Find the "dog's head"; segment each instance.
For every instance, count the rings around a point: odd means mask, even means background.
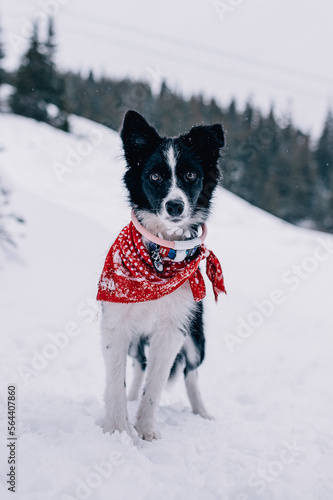
[[[161,137],[153,127],[149,125],[141,115],[134,111],[128,111],[125,116],[121,134],[127,166],[127,170],[124,177],[125,184],[128,190],[130,201],[140,221],[152,232],[165,234],[167,230],[180,228],[180,233],[193,229],[206,220],[210,207],[212,195],[219,179],[219,173],[218,162],[220,150],[224,145],[224,135],[221,124],[196,126],[191,129],[189,133],[173,138]]]

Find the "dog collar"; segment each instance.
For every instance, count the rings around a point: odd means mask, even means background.
[[[207,234],[207,229],[205,225],[202,226],[202,236],[193,239],[180,241],[179,240],[175,241],[165,240],[152,234],[141,225],[137,219],[133,209],[131,215],[131,220],[137,231],[149,241],[148,250],[155,270],[160,273],[164,271],[164,266],[163,259],[168,259],[176,262],[180,262],[186,259],[191,259],[197,254],[197,250],[202,246]]]
[[[205,224],[202,225],[202,232],[201,236],[193,239],[187,240],[176,240],[178,241],[165,240],[154,235],[144,228],[137,219],[133,209],[132,208],[131,215],[131,219],[135,227],[139,232],[143,236],[152,242],[159,246],[169,248],[175,250],[190,250],[194,248],[202,245],[206,238],[207,234],[207,228]]]

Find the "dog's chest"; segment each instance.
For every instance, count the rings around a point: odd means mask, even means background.
[[[189,282],[186,283],[170,294],[156,300],[144,302],[126,304],[106,302],[103,302],[103,321],[107,327],[113,330],[121,328],[131,334],[143,334],[151,335],[157,330],[169,329],[186,330],[196,308]]]

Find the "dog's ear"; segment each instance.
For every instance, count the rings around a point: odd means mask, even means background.
[[[190,148],[195,150],[200,156],[213,156],[217,161],[219,154],[219,150],[224,146],[225,142],[224,133],[221,124],[216,124],[214,125],[204,125],[196,126],[191,129],[189,133],[184,136],[185,141]]]
[[[217,185],[221,175],[218,163],[221,148],[225,145],[223,128],[219,123],[214,125],[206,125],[196,126],[191,129],[190,132],[183,136],[183,139],[187,147],[195,153],[200,160],[203,168],[204,174],[203,187],[198,202],[198,206],[209,208],[211,200],[212,194]]]
[[[122,140],[126,159],[129,166],[135,166],[140,165],[143,161],[147,159],[149,155],[153,153],[161,142],[161,138],[153,127],[149,125],[145,119],[138,113],[132,110],[131,110],[126,113],[120,135]]]

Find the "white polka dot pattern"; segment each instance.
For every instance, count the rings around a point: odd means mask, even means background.
[[[219,293],[226,293],[221,266],[217,258],[212,252],[202,245],[196,258],[179,262],[168,260],[163,261],[164,269],[160,274],[155,269],[149,254],[142,241],[142,237],[131,221],[120,233],[108,253],[98,287],[97,300],[113,302],[132,303],[154,300],[171,293],[178,288],[188,280],[190,284],[194,300],[199,303],[206,295],[204,279],[199,269],[200,262],[206,258],[206,273],[212,283],[216,302]]]

